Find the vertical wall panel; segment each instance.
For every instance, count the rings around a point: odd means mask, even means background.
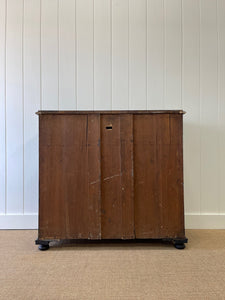
[[[219,143],[218,147],[219,153],[219,174],[218,172],[219,180],[219,207],[220,213],[225,213],[225,154],[225,97],[225,0],[218,0],[218,8],[217,12],[218,20],[218,89],[218,111],[219,123],[218,121],[219,129]]]
[[[36,0],[24,0],[24,53],[23,57],[24,67],[24,213],[36,213],[38,205],[37,201],[38,197],[38,118],[35,113],[40,107],[40,1]]]
[[[150,109],[164,109],[164,0],[149,0],[147,8],[147,73],[148,83],[147,91],[148,89],[147,108]]]
[[[75,72],[76,64],[75,37],[75,0],[59,0],[59,109],[63,110],[76,109],[76,90],[75,92],[76,84]]]
[[[181,0],[164,0],[165,6],[165,60],[165,108],[170,109],[177,109],[182,107],[181,98],[181,43],[182,39],[181,30]]]
[[[41,56],[42,88],[42,104],[42,109],[51,110],[59,109],[58,108],[58,48],[58,0],[41,0]]]
[[[200,56],[199,58],[200,50],[199,46],[200,30],[200,17],[199,0],[184,0],[182,9],[183,23],[182,25],[183,29],[183,54],[182,93],[183,108],[187,113],[184,117],[184,178],[185,186],[184,184],[185,196],[185,210],[189,213],[191,212],[200,213],[200,186],[201,180],[200,176],[201,174],[200,163],[201,159],[200,138],[200,95],[199,68]]]
[[[5,103],[5,49],[5,32],[6,28],[5,27],[6,17],[5,12],[6,14],[6,1],[4,0],[0,0],[0,8],[1,6],[0,13],[0,214],[4,214],[5,212],[5,183],[6,185],[5,176],[6,167],[5,162],[6,157],[5,148]]]
[[[128,84],[129,76],[128,78],[129,68],[128,64],[129,62],[129,43],[128,39],[129,29],[129,7],[128,0],[121,1],[119,0],[113,0],[112,3],[112,108],[116,110],[119,109],[129,109],[129,95]]]
[[[93,65],[93,34],[94,30],[93,25],[93,0],[76,0],[76,17],[77,39],[77,108],[81,110],[90,110],[94,108],[93,98],[93,94],[94,90],[93,87],[94,83],[93,72],[94,72]]]
[[[218,52],[217,43],[217,9],[214,1],[209,0],[201,1],[201,9],[200,54],[200,82],[201,94],[200,98],[201,104],[201,212],[205,213],[210,212],[218,213],[219,206],[218,195],[218,148],[218,129],[217,125],[218,121],[218,95],[217,91],[218,85],[217,77],[218,73],[217,64],[217,56]]]
[[[129,89],[130,109],[146,109],[147,98],[146,91],[146,79],[147,81],[146,73],[147,69],[146,64],[146,53],[147,49],[146,32],[146,22],[147,24],[146,15],[146,0],[130,0],[129,3]]]
[[[111,0],[95,0],[94,3],[94,108],[103,110],[104,109],[112,109],[111,92],[111,35]]]
[[[23,29],[23,0],[7,0],[7,22],[6,59],[6,121],[7,133],[6,137],[7,159],[7,202],[6,213],[23,213],[23,136],[23,118],[24,114],[23,111],[24,107],[23,98],[23,45],[22,41]]]

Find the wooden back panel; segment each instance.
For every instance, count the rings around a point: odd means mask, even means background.
[[[39,133],[39,175],[40,181],[39,192],[39,239],[101,239],[120,238],[124,239],[139,238],[149,238],[184,237],[183,177],[182,114],[178,113],[112,113],[89,112],[85,113],[47,113],[40,114]]]

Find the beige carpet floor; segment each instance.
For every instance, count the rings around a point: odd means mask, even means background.
[[[82,300],[97,299],[125,299],[129,300],[152,299],[225,299],[225,230],[187,230],[186,232],[189,242],[185,250],[177,250],[169,244],[153,243],[136,243],[123,244],[119,243],[101,244],[79,244],[54,245],[47,251],[40,252],[34,242],[37,236],[37,230],[1,230],[0,235],[0,299],[77,299]]]

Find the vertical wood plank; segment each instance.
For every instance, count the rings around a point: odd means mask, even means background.
[[[121,238],[126,239],[135,238],[134,217],[134,202],[133,198],[134,192],[134,181],[133,158],[133,115],[123,114],[125,115],[120,115],[120,145],[121,167],[121,195],[122,223],[122,227],[121,229],[122,233]]]
[[[120,191],[117,187],[121,185],[121,168],[120,145],[120,120],[119,115],[102,115],[101,118],[101,201],[101,234],[102,238],[120,238],[121,233],[122,221],[122,214],[120,196]],[[106,129],[106,126],[112,126],[112,129]]]
[[[100,114],[88,114],[87,119],[88,133],[87,131],[88,137],[88,167],[87,171],[88,175],[88,199],[87,206],[89,218],[88,231],[89,229],[89,238],[94,239],[101,239],[101,170],[100,135]],[[84,213],[85,216],[85,210]]]
[[[76,62],[75,37],[75,0],[59,0],[59,109],[63,110],[76,109],[76,93],[75,89],[76,87],[75,80],[76,82],[75,73]]]
[[[140,238],[155,237],[160,235],[160,192],[158,186],[159,174],[157,171],[157,150],[155,145],[156,143],[156,129],[154,125],[154,116],[150,115],[134,115],[134,203],[135,225],[135,237]],[[149,156],[149,160],[145,158]]]
[[[182,9],[183,21],[182,25],[183,29],[183,46],[182,63],[183,67],[182,80],[182,96],[183,108],[187,113],[184,117],[184,174],[185,208],[186,213],[200,213],[200,194],[201,172],[201,165],[200,128],[200,70],[199,66],[200,60],[200,49],[199,45],[200,35],[200,16],[199,1],[193,0],[184,0]]]
[[[181,93],[181,43],[182,39],[181,30],[181,0],[164,0],[165,10],[165,109],[177,109],[182,108]]]
[[[133,198],[133,175],[132,155],[133,149],[132,144],[133,128],[132,115],[124,115],[122,116],[118,115],[102,115],[101,118],[101,200],[102,198],[101,208],[102,212],[101,217],[101,225],[102,237],[103,239],[114,238],[130,238],[134,237],[134,221]],[[112,129],[107,129],[106,126],[112,126]]]
[[[74,197],[74,189],[77,185],[77,179],[72,183],[74,174],[72,171],[70,166],[74,165],[75,154],[73,155],[72,147],[77,150],[77,147],[73,145],[76,141],[74,138],[74,131],[77,127],[73,123],[73,118],[69,116],[56,116],[40,116],[39,119],[39,197],[39,238],[48,238],[46,237],[57,238],[64,237],[71,234],[70,227],[70,221],[71,223],[69,212],[73,210],[75,198]],[[77,141],[81,142],[85,139],[85,116],[77,117],[77,124],[81,131]],[[86,156],[85,152],[79,157],[81,160]],[[66,209],[69,205],[70,200],[70,210]]]
[[[99,142],[100,138],[99,115],[84,115],[47,115],[40,116],[40,185],[39,228],[39,238],[46,239],[50,238],[87,239],[96,239],[100,238],[100,152]]]
[[[147,8],[147,79],[148,77],[147,88],[148,91],[147,96],[147,109],[164,109],[164,9],[163,0],[149,0]]]
[[[23,30],[23,0],[9,0],[7,3],[7,23],[6,62],[6,121],[7,133],[6,137],[7,159],[7,202],[6,213],[23,213],[23,118],[24,114],[23,109],[24,109],[23,96],[23,44],[22,40]]]
[[[112,108],[116,110],[129,108],[129,91],[128,89],[129,85],[128,81],[129,77],[129,22],[129,7],[128,0],[121,1],[119,0],[112,0]]]
[[[225,113],[225,76],[225,1],[221,0],[218,0],[217,14],[218,20],[218,109],[219,141],[218,149],[219,151],[219,175],[218,173],[219,179],[219,213],[225,213],[225,186],[224,182],[225,174],[225,154],[224,156],[225,150],[225,117],[224,119]]]
[[[58,109],[58,72],[58,0],[45,0],[41,2],[41,55],[42,87],[42,104],[42,109],[51,110]]]
[[[111,94],[111,84],[112,80],[111,75],[111,16],[111,0],[95,0],[94,3],[94,109],[106,110],[112,108]]]
[[[93,64],[94,63],[93,56],[93,19],[93,0],[77,0],[76,5],[76,17],[77,39],[77,108],[81,110],[90,110],[94,108],[94,101],[93,96],[94,92],[93,88],[94,82],[93,71],[94,73]]]
[[[150,115],[134,115],[134,202],[135,210],[135,232],[136,238],[184,237],[183,200],[183,185],[182,142],[182,115],[162,115],[158,114]]]
[[[5,214],[6,181],[5,175],[6,169],[5,136],[5,124],[6,120],[5,111],[6,101],[5,96],[5,84],[6,80],[5,75],[5,49],[6,27],[5,25],[6,21],[6,1],[4,0],[0,0],[0,8],[1,6],[0,13],[0,142],[0,197],[0,214]]]
[[[217,9],[214,1],[208,0],[200,2],[201,6],[200,49],[200,88],[201,96],[200,94],[201,108],[201,212],[204,213],[210,212],[211,213],[218,213],[219,209],[218,190],[218,172],[219,168],[218,159],[218,134],[217,130],[218,118],[218,73],[217,56],[218,52],[217,43]]]
[[[183,238],[185,234],[184,229],[184,221],[183,188],[183,151],[182,130],[183,132],[182,123],[182,115],[169,115],[169,132],[170,144],[163,142],[158,145],[158,154],[159,170],[161,201],[162,206],[161,211],[161,232],[162,236],[168,236],[173,235],[179,238]],[[157,130],[159,135],[164,135],[163,128],[159,125],[162,124],[162,119],[157,125]]]
[[[35,113],[40,107],[40,1],[32,0],[24,0],[24,54],[23,58],[24,66],[24,213],[37,213],[38,201],[38,119]]]
[[[147,100],[146,89],[147,88],[146,83],[146,73],[147,69],[146,64],[146,26],[147,19],[146,18],[146,0],[130,0],[129,3],[129,101],[129,105],[130,109],[146,109]]]

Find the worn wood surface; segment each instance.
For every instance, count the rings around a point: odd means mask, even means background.
[[[184,237],[183,185],[182,136],[182,116],[175,116],[167,114],[163,115],[153,115],[135,116],[134,121],[134,161],[135,183],[134,191],[135,221],[135,230],[136,238],[145,238]]]
[[[39,206],[39,232],[40,238],[82,238],[99,239],[101,231],[100,226],[100,180],[99,176],[100,172],[99,142],[100,138],[99,119],[99,115],[55,116],[48,116],[40,116],[39,162],[40,163],[39,170],[40,197]]]
[[[182,113],[150,113],[92,113],[88,112],[79,114],[39,114],[39,165],[40,184],[39,215],[39,239],[122,239],[145,238],[184,238],[183,170]]]
[[[132,157],[132,115],[121,115],[105,115],[101,116],[101,196],[101,200],[102,216],[101,220],[102,232],[102,238],[134,238],[133,207],[133,196]]]

